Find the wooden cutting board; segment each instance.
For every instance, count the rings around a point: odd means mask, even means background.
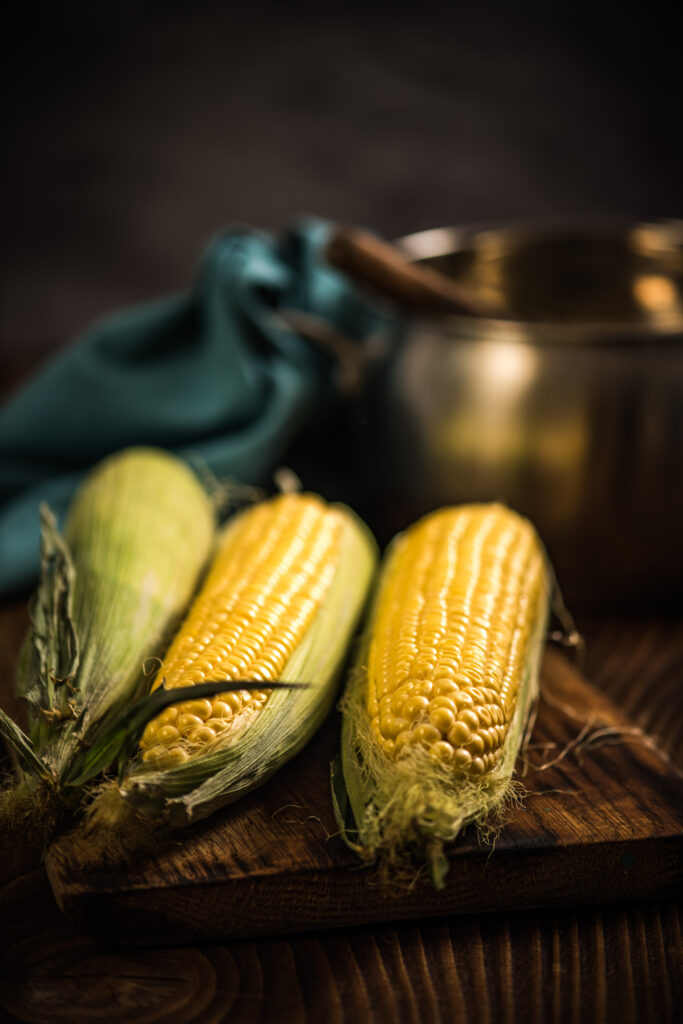
[[[575,756],[571,753],[548,770],[529,770],[524,780],[528,791],[523,807],[512,809],[494,848],[480,845],[472,828],[453,845],[446,889],[437,894],[422,875],[410,886],[381,886],[375,870],[363,867],[337,836],[329,792],[329,764],[336,750],[338,722],[331,719],[311,744],[266,786],[213,818],[174,834],[124,868],[111,869],[93,861],[77,832],[58,839],[47,853],[47,870],[56,898],[65,913],[106,938],[128,943],[174,943],[249,937],[411,918],[525,908],[627,901],[674,894],[683,882],[683,782],[647,737],[623,736],[620,744],[604,743]],[[549,761],[580,733],[583,724],[634,728],[606,698],[585,681],[563,656],[549,649],[544,660],[541,703],[528,757],[533,762]],[[574,718],[559,706],[576,709]]]

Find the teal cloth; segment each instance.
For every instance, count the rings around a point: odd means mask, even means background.
[[[355,292],[349,281],[322,263],[321,254],[331,228],[324,222],[310,219],[278,239],[249,230],[236,230],[218,237],[207,248],[192,292],[114,315],[97,324],[52,360],[0,411],[0,595],[31,586],[37,578],[39,542],[38,507],[45,499],[60,517],[87,469],[108,453],[129,445],[146,444],[168,448],[187,458],[201,458],[218,477],[231,476],[250,484],[266,483],[292,439],[317,415],[332,406],[334,361],[284,325],[276,316],[279,308],[314,314],[348,337],[360,342],[388,321]]]

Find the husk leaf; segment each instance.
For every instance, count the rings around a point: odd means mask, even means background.
[[[119,756],[121,723],[116,716],[143,690],[145,661],[160,654],[185,609],[208,558],[214,535],[213,505],[191,470],[180,460],[162,450],[128,449],[104,460],[92,471],[76,494],[68,514],[64,539],[57,530],[54,517],[47,507],[41,508],[41,579],[31,606],[31,625],[20,654],[15,691],[27,700],[31,730],[30,738],[4,715],[0,723],[21,768],[67,800],[80,800],[76,780],[92,778],[95,765],[100,772]]]
[[[75,692],[74,684],[79,664],[78,642],[72,614],[73,591],[75,572],[69,549],[57,530],[55,516],[46,504],[40,506],[41,534],[41,573],[39,587],[29,605],[31,628],[29,635],[30,650],[27,655],[31,671],[27,672],[17,689],[26,699],[33,714],[39,716],[47,714],[52,716],[55,726],[61,720],[55,716],[61,713],[66,717],[74,717],[70,710]]]
[[[62,780],[62,785],[77,788],[85,785],[111,766],[116,765],[121,774],[140,742],[146,725],[164,709],[179,702],[211,697],[219,693],[242,689],[262,689],[263,682],[218,680],[213,682],[169,689],[161,687],[121,710],[107,716],[93,733],[91,742],[83,745],[83,753],[72,761],[69,772]],[[279,683],[270,684],[275,688],[292,689],[303,687],[307,684]]]
[[[0,731],[8,742],[16,759],[19,769],[23,772],[47,783],[53,783],[55,779],[47,764],[38,754],[32,740],[21,729],[5,712],[0,709]]]

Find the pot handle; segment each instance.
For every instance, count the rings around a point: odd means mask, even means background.
[[[337,226],[328,244],[325,255],[328,263],[350,276],[360,284],[368,286],[381,295],[407,308],[435,314],[455,314],[488,317],[497,315],[493,309],[466,287],[434,269],[410,262],[399,249],[358,227]]]

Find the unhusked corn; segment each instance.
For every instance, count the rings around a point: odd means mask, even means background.
[[[189,757],[215,742],[236,736],[252,723],[273,692],[264,684],[278,678],[318,611],[337,569],[344,514],[313,495],[285,494],[244,512],[237,527],[227,531],[203,587],[157,674],[153,689],[165,684],[167,689],[220,679],[263,681],[263,689],[239,689],[169,708],[148,724],[142,739],[143,760],[152,766],[166,767],[169,753],[180,751]]]
[[[387,553],[363,642],[343,702],[341,758],[332,778],[335,812],[342,833],[365,858],[378,856],[391,865],[417,852],[428,862],[435,886],[442,887],[447,865],[443,849],[469,821],[486,822],[501,809],[511,791],[514,765],[538,688],[538,670],[547,618],[549,572],[541,543],[531,523],[503,506],[493,504],[444,508],[428,515],[395,539]]]
[[[179,828],[197,821],[262,784],[305,745],[333,706],[340,670],[372,581],[377,559],[376,543],[365,525],[344,505],[330,505],[312,494],[287,494],[240,511],[225,527],[211,569],[157,674],[149,701],[160,712],[146,725],[140,752],[123,771],[114,794],[103,792],[90,808],[90,822],[119,820],[131,809]],[[180,700],[166,707],[176,687],[184,687]],[[210,685],[198,692],[192,688],[203,681]]]

